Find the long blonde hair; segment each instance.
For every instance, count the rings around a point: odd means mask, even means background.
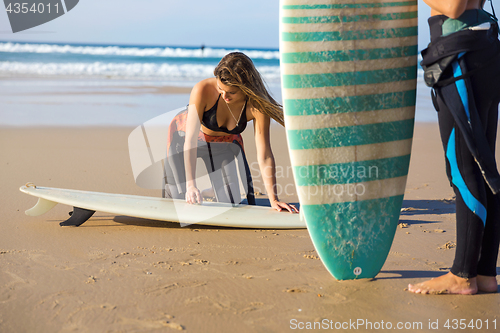
[[[249,57],[240,52],[232,52],[223,57],[217,66],[214,71],[214,75],[225,85],[237,87],[242,90],[252,103],[259,111],[275,120],[284,127],[284,116],[282,106],[274,100],[267,90],[262,78]]]

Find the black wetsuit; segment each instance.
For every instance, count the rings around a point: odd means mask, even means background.
[[[214,142],[198,140],[198,145],[196,149],[196,155],[203,160],[216,195],[217,201],[238,204],[241,200],[238,174],[237,167],[240,175],[247,175],[243,181],[247,195],[248,204],[255,204],[255,200],[253,190],[251,176],[242,147],[237,141],[229,142]],[[165,185],[164,197],[179,199],[184,199],[186,191],[186,179],[184,159],[185,130],[177,130],[172,136],[168,151],[165,167],[166,184]],[[240,120],[234,129],[230,130],[224,127],[219,127],[217,121],[217,109],[220,96],[213,107],[203,113],[202,124],[206,127],[214,131],[227,133],[233,136],[242,133],[245,129],[247,125],[246,112],[246,102],[241,114]],[[238,160],[237,164],[234,162]]]
[[[500,101],[500,43],[498,39],[498,26],[494,19],[484,18],[488,14],[481,10],[468,10],[453,23],[465,24],[459,32],[452,32],[443,36],[443,26],[449,26],[450,19],[442,15],[430,17],[429,22],[431,34],[431,43],[428,48],[422,52],[427,85],[433,85],[433,101],[437,111],[440,131],[445,152],[447,174],[456,196],[457,248],[451,272],[459,277],[470,278],[480,275],[495,277],[500,237],[500,202],[498,193],[500,183],[495,160],[495,148],[498,120],[498,105]],[[469,29],[483,24],[479,30]],[[435,65],[441,60],[440,66]]]

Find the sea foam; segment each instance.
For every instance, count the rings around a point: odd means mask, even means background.
[[[95,55],[130,56],[147,57],[184,58],[220,58],[229,53],[235,51],[239,51],[243,52],[253,59],[279,59],[279,51],[275,50],[243,50],[236,48],[215,48],[207,47],[203,49],[199,48],[165,47],[157,47],[111,46],[86,46],[53,44],[41,44],[19,43],[7,42],[5,43],[0,43],[0,52],[23,53],[49,53]]]

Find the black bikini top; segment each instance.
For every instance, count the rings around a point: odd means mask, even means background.
[[[233,130],[229,130],[225,127],[219,127],[217,120],[217,115],[216,115],[218,103],[221,95],[219,95],[217,101],[213,107],[203,113],[202,120],[202,124],[209,129],[213,131],[219,132],[223,132],[229,134],[239,134],[243,132],[246,128],[247,124],[246,113],[246,100],[245,102],[239,122]]]

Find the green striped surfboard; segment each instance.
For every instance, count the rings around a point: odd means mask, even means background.
[[[417,1],[345,0],[280,0],[280,60],[285,121],[289,150],[302,211],[305,216],[307,227],[317,252],[329,272],[338,280],[375,277],[385,262],[393,240],[400,214],[410,159],[416,97],[417,27]]]

